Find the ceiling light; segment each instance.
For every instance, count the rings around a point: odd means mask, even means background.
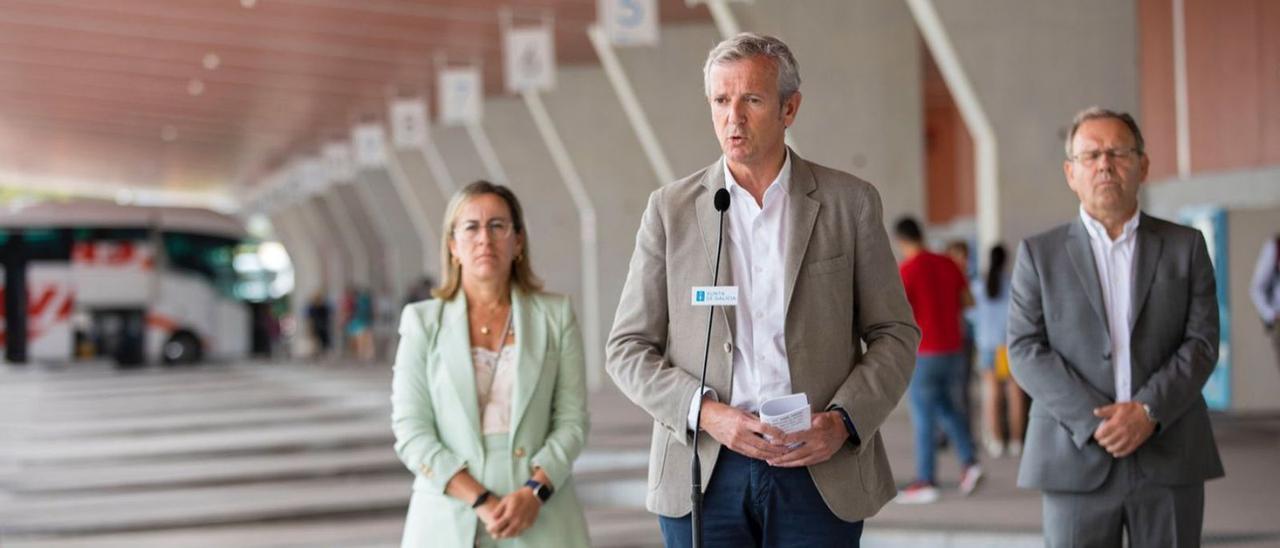
[[[178,139],[178,129],[172,125],[166,125],[161,128],[161,139],[165,142],[172,142]]]
[[[240,0],[241,5],[245,8],[253,8],[256,4],[258,0]]]
[[[210,70],[215,70],[220,64],[220,57],[215,53],[210,52],[206,54],[203,58],[202,63],[205,69]]]
[[[187,90],[190,95],[195,96],[200,96],[204,92],[205,88],[205,84],[201,80],[197,79],[192,79],[187,86]]]

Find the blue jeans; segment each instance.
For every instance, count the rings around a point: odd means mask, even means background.
[[[858,547],[864,522],[846,522],[835,516],[823,501],[806,467],[777,468],[722,447],[703,499],[703,537],[705,546],[741,548],[764,546],[771,547]],[[659,517],[665,547],[692,547],[692,525],[690,514],[679,518]]]
[[[939,422],[956,449],[963,466],[976,462],[968,418],[957,409],[951,396],[953,387],[963,380],[965,361],[961,353],[927,356],[919,356],[908,391],[910,409],[914,432],[917,473],[917,479],[936,484],[935,425]]]

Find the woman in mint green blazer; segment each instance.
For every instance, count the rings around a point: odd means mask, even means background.
[[[403,547],[572,547],[589,545],[585,520],[571,480],[571,466],[585,443],[588,426],[581,336],[568,298],[543,292],[529,264],[528,243],[520,204],[508,188],[479,180],[462,189],[449,203],[443,228],[441,252],[445,282],[433,292],[437,299],[411,304],[403,312],[394,370],[392,423],[397,455],[416,476],[402,540]]]

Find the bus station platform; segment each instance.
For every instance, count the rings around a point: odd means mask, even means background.
[[[117,370],[106,364],[0,366],[0,545],[15,548],[126,546],[398,546],[411,478],[393,453],[389,419],[390,370],[384,365],[244,362],[190,367]],[[952,454],[943,451],[938,467],[944,496],[935,504],[906,506],[891,503],[867,523],[862,545],[874,547],[947,546],[1041,546],[1039,494],[1015,488],[1016,458],[984,459],[985,481],[974,495],[962,498],[954,489],[960,472]],[[657,519],[643,510],[650,423],[648,417],[607,384],[591,394],[592,428],[589,443],[574,469],[595,546],[661,546]],[[1218,416],[1213,419],[1228,476],[1206,484],[1205,542],[1206,546],[1259,547],[1280,545],[1280,526],[1275,501],[1280,481],[1273,469],[1280,456],[1280,416]],[[906,407],[899,407],[882,429],[898,483],[908,483],[914,467]]]

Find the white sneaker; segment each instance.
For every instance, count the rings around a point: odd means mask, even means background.
[[[965,468],[961,478],[959,489],[963,496],[969,496],[976,490],[983,476],[983,472],[980,466],[975,463]]]
[[[916,481],[901,490],[893,501],[900,504],[929,504],[937,501],[939,497],[938,489],[933,485],[927,482],[921,481]]]
[[[1008,454],[1013,457],[1020,457],[1022,453],[1023,446],[1021,441],[1014,440],[1009,443],[1008,450]]]
[[[990,438],[984,441],[984,447],[989,457],[994,458],[999,458],[1004,454],[1005,446],[999,439]]]

